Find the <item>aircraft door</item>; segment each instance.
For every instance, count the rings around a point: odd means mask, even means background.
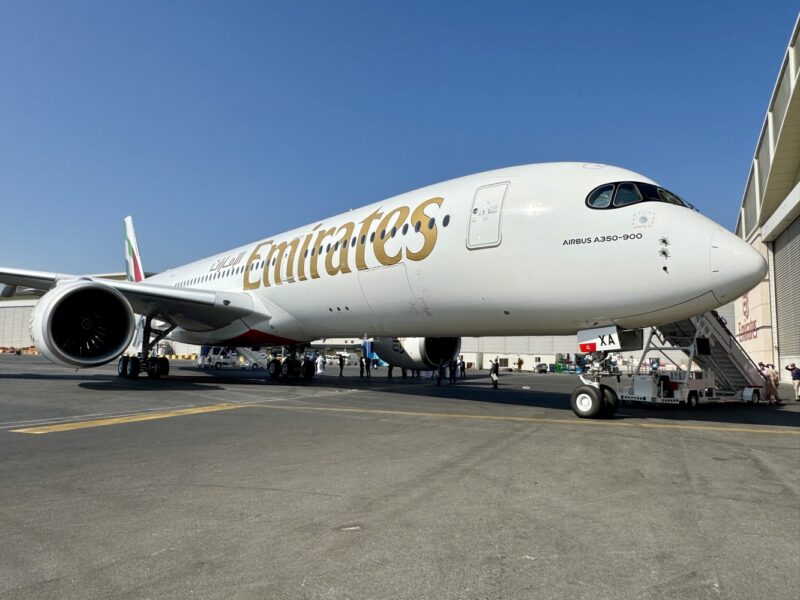
[[[467,241],[467,248],[472,249],[495,247],[501,243],[502,235],[501,227],[502,207],[509,183],[504,182],[481,187],[476,191],[471,210]]]

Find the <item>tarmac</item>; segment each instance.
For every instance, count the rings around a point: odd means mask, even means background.
[[[114,366],[77,372],[52,365],[42,358],[1,355],[0,372],[0,599],[93,598],[463,599],[798,599],[800,590],[800,405],[716,405],[697,408],[623,406],[612,420],[580,420],[568,408],[569,393],[577,382],[575,376],[502,373],[499,390],[493,390],[486,372],[469,372],[466,381],[438,386],[430,379],[387,378],[384,368],[361,380],[356,368],[334,369],[310,382],[267,382],[263,371],[200,371],[187,361],[174,361],[169,379],[117,379]]]

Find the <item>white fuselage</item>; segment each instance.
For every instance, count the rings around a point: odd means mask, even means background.
[[[677,320],[721,306],[753,287],[764,276],[763,260],[751,247],[691,208],[652,200],[605,210],[587,207],[587,194],[607,182],[654,182],[636,173],[615,167],[574,163],[551,163],[502,169],[435,184],[152,276],[147,282],[186,288],[244,292],[253,296],[258,315],[216,330],[194,331],[179,327],[171,337],[191,343],[250,345],[303,341],[332,336],[455,336],[572,334],[579,330],[607,325],[634,328]]]

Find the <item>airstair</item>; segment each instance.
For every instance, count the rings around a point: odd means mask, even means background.
[[[692,360],[703,370],[712,372],[715,376],[718,394],[728,396],[738,395],[749,388],[760,388],[765,383],[757,367],[716,312],[712,311],[661,326],[652,332],[647,345],[651,345],[652,337],[656,337],[663,347],[667,342],[688,356],[690,368]]]
[[[267,360],[259,353],[247,347],[237,347],[236,350],[240,356],[243,356],[249,366],[254,369],[262,369],[266,367]]]

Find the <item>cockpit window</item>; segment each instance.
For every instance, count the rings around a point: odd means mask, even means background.
[[[657,191],[662,201],[682,206],[686,206],[687,204],[677,196],[666,190],[662,188],[658,188]]]
[[[642,196],[634,183],[622,183],[618,185],[616,193],[614,197],[613,205],[616,207],[625,206],[637,203],[642,201]]]
[[[592,191],[586,199],[587,206],[594,209],[618,208],[646,201],[662,202],[694,209],[692,205],[686,202],[678,196],[662,188],[652,184],[640,182],[619,182],[605,184]]]
[[[600,187],[593,191],[589,196],[587,200],[588,205],[593,208],[605,208],[609,206],[613,196],[614,188],[614,184],[608,184]]]

